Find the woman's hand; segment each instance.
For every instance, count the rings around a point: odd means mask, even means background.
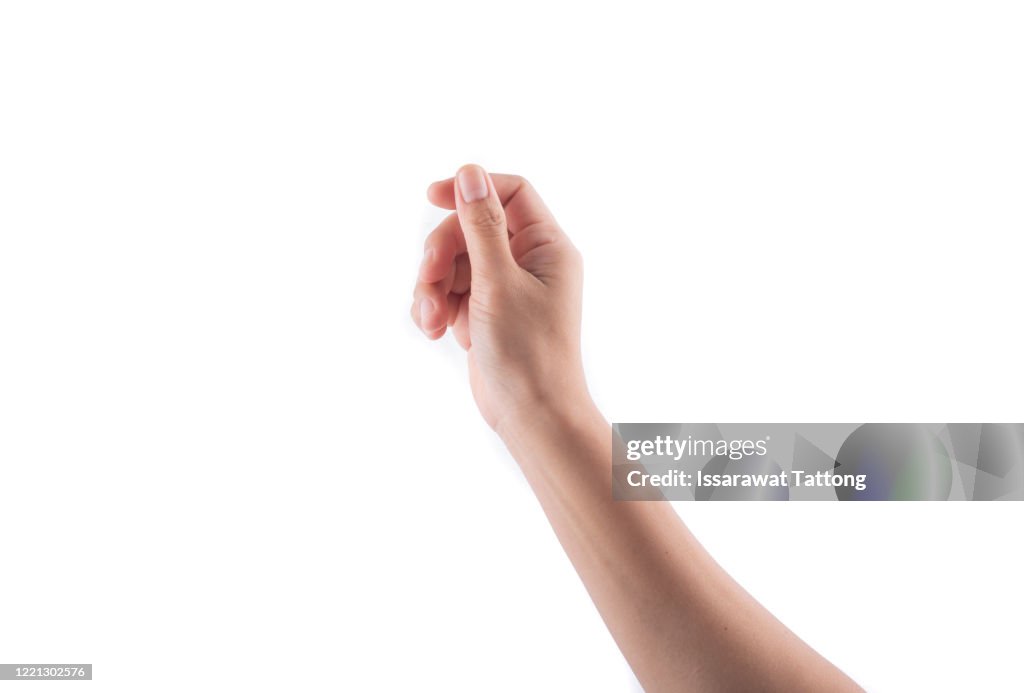
[[[434,183],[428,189],[428,199],[439,207],[455,210],[428,236],[414,294],[411,317],[430,340],[442,337],[450,326],[459,344],[467,350],[471,390],[486,422],[500,434],[513,422],[588,401],[580,355],[582,259],[531,185],[522,177],[497,174],[490,176],[478,165],[460,167],[455,177]]]
[[[562,544],[637,677],[647,691],[861,691],[856,684],[787,629],[728,576],[693,537],[668,502],[615,502],[611,494],[613,431],[587,395],[579,353],[581,260],[531,186],[518,176],[491,176],[476,166],[464,166],[453,179],[432,184],[427,194],[434,205],[457,210],[430,234],[415,291],[412,317],[430,338],[437,339],[451,326],[459,343],[468,350],[471,386],[484,419],[498,431],[528,480]]]

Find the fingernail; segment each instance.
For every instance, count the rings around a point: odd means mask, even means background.
[[[423,298],[420,302],[420,306],[421,328],[426,330],[427,320],[431,315],[434,310],[434,305],[432,300],[428,298]]]
[[[488,194],[488,189],[486,175],[481,167],[473,165],[464,167],[457,174],[458,183],[464,202],[471,202],[484,199]]]

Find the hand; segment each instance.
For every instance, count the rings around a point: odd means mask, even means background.
[[[467,349],[471,388],[484,418],[499,433],[523,471],[562,544],[641,684],[649,691],[702,690],[861,691],[856,684],[787,629],[728,576],[692,536],[668,502],[616,502],[612,496],[613,432],[587,394],[579,352],[582,267],[580,257],[529,184],[517,176],[489,176],[478,166],[464,166],[455,178],[435,183],[427,191],[432,203],[455,211],[430,234],[415,291],[412,317],[430,339],[440,338],[450,326],[460,344]]]
[[[458,170],[456,177],[433,183],[428,190],[428,198],[435,206],[455,210],[428,236],[415,290],[411,314],[414,321],[430,339],[439,339],[450,326],[459,344],[467,350],[470,386],[482,416],[500,434],[509,423],[588,399],[580,356],[582,259],[531,185],[522,177],[497,174],[490,176],[480,166],[468,165]]]

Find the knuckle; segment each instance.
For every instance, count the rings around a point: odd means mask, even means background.
[[[572,274],[577,276],[582,274],[584,267],[584,261],[582,253],[572,244],[567,243],[563,247],[559,248],[559,255],[560,261]]]
[[[509,198],[509,200],[519,196],[528,196],[534,194],[534,189],[529,180],[522,176],[517,174],[513,174],[509,176],[512,186],[512,192]]]
[[[485,203],[476,205],[467,212],[467,220],[469,224],[478,229],[488,231],[492,231],[496,233],[505,231],[505,218],[504,213],[500,206],[494,204]]]
[[[528,189],[532,188],[530,182],[523,176],[516,174],[512,174],[511,178],[513,185],[513,189]]]
[[[444,220],[428,233],[423,243],[424,252],[432,249],[437,250],[443,247],[447,243],[451,233],[451,222],[457,222],[458,216],[456,212],[451,212]]]

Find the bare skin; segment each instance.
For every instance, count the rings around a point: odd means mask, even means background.
[[[449,328],[467,353],[471,389],[482,415],[505,443],[534,490],[556,534],[633,671],[646,691],[862,691],[852,680],[796,636],[739,586],[698,543],[668,502],[613,502],[611,495],[612,431],[588,394],[580,356],[582,258],[529,183],[517,176],[489,175],[478,166],[467,165],[453,178],[431,184],[427,196],[434,205],[455,211],[429,235],[414,294],[412,318],[429,339],[440,339]]]

